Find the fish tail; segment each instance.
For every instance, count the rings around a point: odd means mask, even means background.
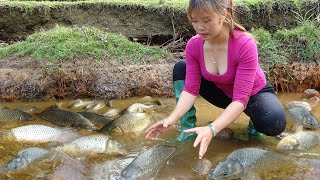
[[[7,140],[11,137],[13,137],[13,133],[9,130],[0,130],[0,139],[4,139]]]

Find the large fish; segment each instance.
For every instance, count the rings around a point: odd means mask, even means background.
[[[55,150],[67,153],[68,154],[78,156],[76,155],[93,154],[99,153],[114,154],[124,154],[125,150],[122,144],[117,141],[112,139],[110,136],[106,135],[89,135],[91,136],[87,136],[81,137],[71,142],[65,144],[61,146],[55,148]]]
[[[295,131],[298,127],[302,125],[304,128],[311,129],[316,129],[319,127],[319,123],[317,119],[307,110],[304,108],[299,107],[297,108],[292,108],[288,110],[288,114],[287,119],[288,124],[290,124],[291,122],[291,130]],[[290,125],[288,126],[289,128],[290,126]]]
[[[30,163],[36,159],[41,157],[47,154],[50,151],[48,151],[44,149],[35,147],[31,147],[22,150],[18,152],[18,154],[9,161],[5,166],[3,170],[6,171],[18,171],[25,167]]]
[[[0,112],[0,121],[16,121],[29,120],[33,120],[34,118],[29,114],[20,110],[16,109],[1,109]]]
[[[61,136],[65,134],[65,132],[61,130],[54,128],[42,125],[28,125],[24,126],[18,127],[2,132],[1,133],[1,137],[5,139],[27,142],[38,142],[40,143],[45,142],[49,142],[53,141]]]
[[[313,110],[312,109],[311,105],[307,102],[301,101],[292,101],[286,104],[286,105],[289,109],[294,108],[304,108],[309,111]]]
[[[123,169],[121,173],[121,177],[127,180],[139,180],[150,179],[154,177],[167,161],[172,154],[176,151],[177,147],[176,147],[172,145],[162,144],[158,144],[153,147],[145,151],[137,156],[128,166]]]
[[[91,129],[95,130],[96,128],[92,122],[88,119],[77,113],[64,110],[60,109],[49,109],[37,114],[37,116],[50,122],[61,126],[69,126],[77,128],[81,127],[82,128]]]
[[[319,134],[314,133],[316,132],[305,131],[301,131],[294,134],[289,135],[285,137],[279,142],[277,146],[277,150],[300,150],[308,150],[319,144],[320,142]]]
[[[209,175],[208,178],[211,179],[237,179],[241,178],[246,177],[248,173],[255,174],[259,175],[259,173],[277,171],[281,168],[294,167],[304,167],[308,168],[315,167],[319,167],[320,161],[309,159],[304,159],[300,158],[300,159],[271,151],[266,150],[258,148],[244,148],[242,149],[236,150],[229,155],[225,160],[217,164],[217,165]]]
[[[151,117],[149,114],[145,113],[131,113],[120,116],[116,119],[100,129],[100,132],[105,133],[110,133],[121,134],[135,132],[133,133],[138,133],[140,132],[150,125],[151,121]]]

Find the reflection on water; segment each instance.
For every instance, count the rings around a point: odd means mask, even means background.
[[[122,169],[128,165],[138,154],[147,149],[164,140],[169,140],[179,133],[175,130],[171,130],[158,140],[148,141],[144,139],[145,134],[135,135],[123,135],[113,136],[114,139],[124,144],[129,153],[124,156],[113,156],[100,154],[87,157],[78,157],[74,166],[71,162],[65,168],[61,169],[61,163],[65,165],[61,160],[53,158],[49,160],[39,159],[36,164],[32,164],[19,172],[9,172],[5,173],[0,170],[0,179],[6,178],[19,179],[44,179],[49,176],[53,179],[118,179]],[[233,139],[226,141],[213,139],[204,158],[210,159],[213,163],[213,168],[219,162],[227,157],[232,151],[246,147],[261,147],[270,150],[275,151],[279,139],[272,137],[267,137],[262,140],[248,140],[246,133],[246,129],[249,118],[243,113],[230,127],[235,133]],[[155,179],[206,179],[206,176],[200,175],[193,171],[192,169],[198,158],[198,148],[193,148],[193,142],[186,142],[179,148],[179,152],[175,154],[159,172]],[[18,151],[28,147],[41,147],[49,150],[54,144],[43,143],[41,144],[35,144],[5,141],[1,138],[0,143],[0,169],[2,169],[9,160],[16,155]],[[262,179],[311,179],[317,177],[320,173],[303,169],[292,169],[288,169],[277,172],[270,173],[266,172],[262,175]],[[206,125],[210,121],[215,119],[222,111],[222,110],[213,106],[200,97],[195,104],[197,110],[198,126]],[[55,102],[26,102],[4,103],[0,104],[11,108],[15,108],[21,106],[33,106],[42,110],[57,103],[64,109],[72,111],[79,111],[79,109],[74,110],[67,108],[71,101],[70,100]],[[175,105],[175,98],[158,98],[154,97],[154,99],[159,99],[164,105],[152,111],[153,121],[160,120],[165,117],[171,112]],[[53,127],[59,127],[46,121],[37,118],[33,121],[21,122],[2,122],[0,130],[8,130],[20,126],[31,124],[38,124],[47,125]],[[141,96],[122,100],[112,100],[112,108],[124,109],[134,103],[139,101]],[[301,93],[281,93],[278,96],[283,105],[295,100],[301,101]],[[312,113],[319,119],[320,115],[320,105],[308,101],[313,107]],[[97,134],[97,132],[84,129],[78,130],[74,129],[83,136],[88,135]],[[320,145],[305,153],[318,153],[320,149]],[[102,114],[111,108],[106,106],[96,112]],[[311,156],[310,158],[320,158]],[[82,162],[81,166],[77,163]]]

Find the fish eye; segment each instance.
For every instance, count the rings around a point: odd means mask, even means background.
[[[229,174],[227,172],[223,172],[223,176],[227,176]]]

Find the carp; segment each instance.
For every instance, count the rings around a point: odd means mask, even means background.
[[[116,119],[103,127],[98,132],[107,133],[111,132],[109,133],[121,134],[135,132],[135,133],[139,133],[150,125],[151,121],[151,117],[149,114],[145,113],[131,113],[120,116]]]
[[[143,152],[136,157],[128,166],[123,169],[121,173],[121,177],[127,180],[137,180],[141,179],[141,180],[153,178],[157,173],[164,165],[172,154],[176,151],[177,147],[176,147],[172,145],[162,144],[158,144],[153,147]]]

